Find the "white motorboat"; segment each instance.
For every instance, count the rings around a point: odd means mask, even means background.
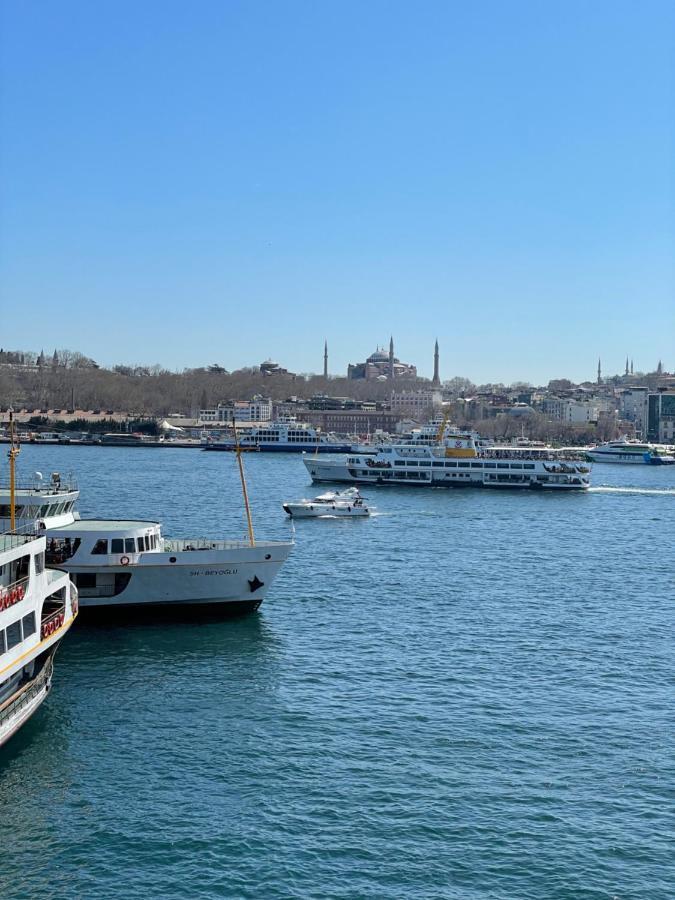
[[[311,499],[305,499],[295,502],[287,502],[283,504],[283,508],[287,514],[293,518],[309,518],[328,517],[351,518],[367,517],[371,514],[371,510],[360,495],[357,487],[340,491],[330,491]]]

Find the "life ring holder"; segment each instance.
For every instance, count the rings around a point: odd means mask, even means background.
[[[130,558],[126,555],[123,555],[120,559],[120,565],[124,566],[128,566],[130,562]]]

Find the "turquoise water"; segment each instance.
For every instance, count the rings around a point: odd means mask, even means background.
[[[31,722],[0,753],[0,898],[150,898],[664,898],[674,896],[675,762],[673,751],[675,470],[597,464],[591,493],[570,495],[391,488],[363,490],[379,511],[372,520],[313,520],[296,523],[297,546],[258,614],[222,623],[124,627],[78,625],[59,650],[53,692]],[[234,460],[230,455],[177,450],[26,447],[20,457],[22,473],[73,470],[80,480],[82,514],[161,519],[169,536],[244,536],[245,528]],[[257,535],[277,538],[291,534],[279,502],[311,492],[300,457],[260,455],[246,458]]]

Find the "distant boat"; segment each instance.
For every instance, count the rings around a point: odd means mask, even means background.
[[[663,465],[675,464],[675,456],[671,448],[661,445],[637,441],[624,438],[615,441],[611,441],[588,448],[585,454],[594,462],[605,462],[625,464],[640,464]]]
[[[334,436],[325,434],[307,423],[298,422],[293,418],[284,419],[255,426],[244,433],[240,427],[239,446],[242,451],[251,450],[258,450],[262,452],[292,452],[337,453],[350,452],[352,446],[351,442],[338,440]],[[203,449],[209,451],[235,451],[238,444],[233,439],[222,441],[208,441]]]

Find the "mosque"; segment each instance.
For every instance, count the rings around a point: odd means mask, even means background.
[[[362,363],[352,364],[348,366],[347,378],[351,380],[390,380],[401,378],[418,376],[416,366],[408,363],[402,363],[394,354],[393,336],[390,341],[389,352],[379,348]],[[437,375],[437,362],[438,348],[436,344],[436,366],[435,375]]]

